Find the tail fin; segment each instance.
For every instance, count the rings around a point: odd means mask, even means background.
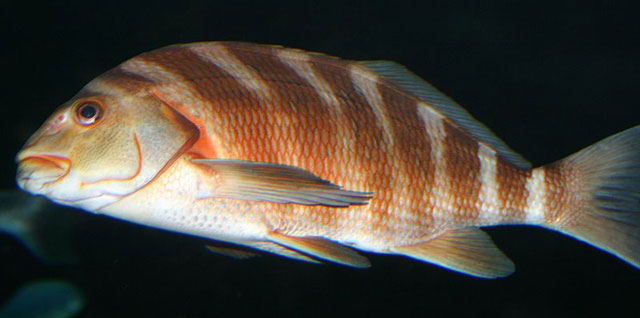
[[[579,179],[580,189],[578,194],[583,200],[580,210],[569,212],[552,227],[557,230],[577,238],[615,255],[636,267],[640,269],[640,126],[636,126],[599,142],[559,162],[570,166],[576,173]]]

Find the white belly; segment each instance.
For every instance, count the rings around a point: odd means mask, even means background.
[[[106,215],[144,225],[182,233],[215,239],[235,241],[240,240],[255,240],[264,239],[268,231],[262,217],[252,209],[250,202],[238,200],[230,200],[211,198],[202,199],[197,196],[199,185],[210,180],[195,168],[185,159],[180,158],[161,175],[141,189],[119,201],[102,208],[98,212]]]

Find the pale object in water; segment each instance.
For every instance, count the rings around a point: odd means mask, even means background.
[[[57,280],[43,280],[25,284],[19,288],[0,309],[0,318],[63,318],[74,317],[85,307],[85,302],[81,292],[75,287],[69,283]]]
[[[64,211],[69,209],[52,203],[44,198],[31,195],[27,193],[15,190],[0,191],[0,233],[5,233],[15,238],[36,257],[47,264],[64,264],[73,262],[75,257],[71,247],[71,238],[69,226],[69,214]]]

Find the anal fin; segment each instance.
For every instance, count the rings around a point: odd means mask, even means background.
[[[515,271],[515,267],[511,260],[500,251],[494,244],[489,236],[481,230],[476,228],[466,228],[462,229],[454,230],[449,231],[434,239],[415,245],[396,247],[392,251],[420,260],[431,263],[456,271],[483,278],[496,278],[508,276]]]
[[[275,242],[299,251],[306,254],[323,259],[350,266],[360,268],[366,268],[371,266],[369,260],[352,249],[326,239],[319,237],[297,237],[289,236],[276,232],[271,232],[268,237]]]

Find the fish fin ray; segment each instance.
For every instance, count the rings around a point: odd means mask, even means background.
[[[280,245],[276,243],[268,241],[255,241],[246,245],[254,248],[285,257],[298,260],[312,263],[321,264],[321,262],[285,246]]]
[[[252,258],[258,256],[257,253],[236,248],[212,245],[206,245],[205,248],[210,252],[221,255],[229,257],[234,259],[241,260]]]
[[[210,244],[206,245],[206,249],[210,252],[241,260],[247,259],[259,256],[258,252],[247,250],[243,250],[245,247],[289,258],[312,263],[321,263],[321,262],[292,249],[289,248],[270,241],[240,240],[242,241],[228,241],[236,246],[229,247],[220,245],[225,243],[215,244]]]
[[[277,164],[237,160],[221,159],[193,159],[192,162],[215,171],[222,181],[221,185],[210,193],[213,197],[258,201],[267,201],[279,203],[293,203],[307,205],[323,205],[335,207],[347,207],[351,205],[367,204],[372,197],[371,193],[346,190],[305,170],[292,166]]]
[[[404,90],[412,94],[468,132],[473,137],[486,144],[495,150],[507,161],[521,168],[526,169],[531,168],[531,163],[513,150],[503,141],[496,136],[490,129],[476,119],[466,110],[452,99],[410,71],[405,67],[397,63],[390,61],[363,61],[359,63],[375,73]]]
[[[586,198],[582,209],[566,213],[556,221],[550,227],[613,254],[637,268],[640,268],[640,125],[607,138],[570,156],[558,163],[569,165],[576,173],[583,192],[576,195]]]
[[[286,246],[317,258],[323,259],[349,266],[360,268],[367,268],[371,266],[369,260],[352,249],[342,245],[320,237],[311,236],[305,237],[297,237],[285,235],[277,232],[270,232],[268,236],[271,240],[280,244]]]
[[[507,276],[515,271],[515,267],[511,260],[498,249],[487,234],[481,230],[476,228],[465,228],[448,231],[442,235],[428,241],[414,245],[394,247],[392,251],[420,260],[435,264],[452,270],[483,278],[498,278]]]

